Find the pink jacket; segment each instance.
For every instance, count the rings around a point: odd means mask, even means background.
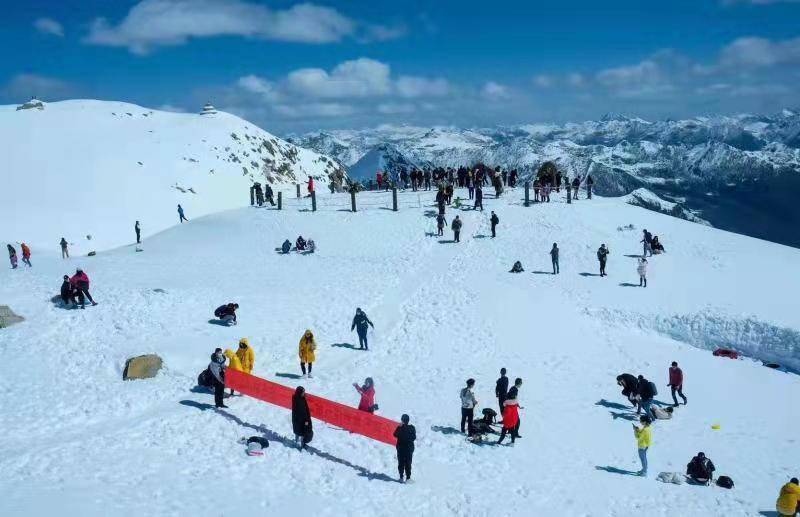
[[[369,411],[372,406],[374,406],[375,390],[373,385],[365,389],[357,385],[355,387],[357,391],[361,394],[361,398],[359,404],[358,409],[364,411]]]
[[[77,287],[79,282],[85,282],[88,289],[89,283],[89,279],[85,272],[76,273],[71,279],[70,277],[70,283],[73,287]]]
[[[676,387],[681,387],[683,383],[683,375],[682,370],[678,367],[669,367],[669,385]]]

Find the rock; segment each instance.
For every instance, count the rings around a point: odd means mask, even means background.
[[[123,374],[123,380],[138,379],[143,379],[155,377],[163,365],[162,359],[158,355],[152,354],[129,358],[126,362]]]
[[[4,305],[0,305],[0,328],[4,328],[20,322],[24,321],[24,318],[16,314],[11,310],[9,306]]]

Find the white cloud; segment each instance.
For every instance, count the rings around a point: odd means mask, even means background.
[[[275,106],[275,112],[288,118],[336,117],[340,117],[352,115],[356,111],[354,107],[348,104],[338,103],[330,103],[323,102],[319,103],[294,104],[292,105],[280,104]]]
[[[743,67],[763,67],[784,64],[800,63],[800,37],[781,41],[772,41],[768,39],[756,37],[744,37],[736,40],[722,49],[718,65],[730,68]]]
[[[35,20],[33,24],[37,31],[43,34],[60,37],[64,37],[64,29],[61,23],[51,18],[43,17]]]
[[[481,94],[486,98],[492,100],[499,100],[506,99],[510,97],[510,92],[507,86],[501,84],[493,81],[489,81],[484,84],[481,90]]]
[[[556,85],[556,79],[554,76],[547,74],[541,74],[534,76],[533,81],[534,85],[540,88],[550,88]]]
[[[382,103],[377,106],[378,113],[389,115],[398,114],[407,114],[416,112],[416,107],[410,103]]]
[[[400,38],[406,35],[409,29],[404,24],[394,25],[394,26],[375,24],[367,24],[364,29],[364,34],[361,38],[363,42],[383,41],[387,41]]]
[[[397,92],[401,97],[408,98],[445,96],[450,92],[450,85],[445,79],[439,78],[431,79],[422,77],[410,76],[400,76],[396,82],[395,87]]]
[[[21,101],[26,100],[33,96],[45,101],[61,99],[75,95],[77,88],[72,84],[62,80],[50,77],[26,73],[22,73],[15,76],[0,89],[3,95],[9,98]]]
[[[285,88],[290,94],[320,98],[339,98],[380,96],[388,94],[391,90],[390,71],[389,66],[381,62],[365,58],[356,59],[338,64],[330,73],[322,69],[316,68],[299,69],[288,74],[285,83]]]
[[[280,100],[281,96],[274,83],[254,75],[249,75],[238,78],[237,85],[246,91],[257,94],[264,98],[266,100],[274,102]]]
[[[567,83],[571,86],[576,87],[580,87],[585,85],[587,81],[583,74],[577,73],[571,73],[567,75]]]
[[[162,111],[176,113],[185,113],[186,111],[185,109],[168,103],[160,105],[156,108],[157,110]]]
[[[609,88],[626,87],[645,84],[652,84],[663,80],[663,75],[660,68],[654,61],[649,60],[645,60],[637,64],[606,69],[597,73],[596,78],[599,83]]]
[[[309,3],[301,3],[284,10],[273,10],[262,5],[238,0],[143,0],[131,8],[125,17],[116,26],[104,18],[95,18],[85,42],[96,45],[124,47],[137,54],[146,54],[155,47],[180,45],[184,44],[191,38],[222,36],[239,36],[284,41],[308,43],[324,43],[335,42],[354,33],[357,23],[334,9]]]

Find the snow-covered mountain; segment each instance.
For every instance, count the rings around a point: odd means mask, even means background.
[[[182,205],[189,219],[199,216],[249,204],[249,186],[255,181],[272,184],[275,189],[293,189],[294,182],[305,182],[311,175],[324,185],[331,180],[341,181],[343,170],[335,160],[287,142],[236,116],[206,108],[202,115],[157,111],[125,103],[88,100],[74,100],[43,105],[42,109],[18,109],[14,106],[0,106],[0,139],[3,143],[3,186],[0,190],[0,203],[7,214],[0,220],[0,241],[32,243],[35,253],[47,249],[56,252],[62,236],[74,245],[74,252],[82,253],[132,242],[134,221],[139,220],[146,235],[157,232],[177,223],[177,203]]]
[[[327,131],[289,138],[295,142],[332,156],[348,167],[356,167],[364,156],[388,150],[386,159],[370,158],[369,163],[405,164],[410,163],[422,166],[459,166],[481,162],[517,169],[528,175],[546,161],[553,161],[570,176],[592,174],[596,182],[596,191],[602,195],[626,195],[640,188],[646,188],[719,227],[800,247],[800,233],[790,230],[800,223],[800,210],[795,209],[795,200],[800,194],[800,112],[785,110],[773,116],[744,115],[650,122],[638,118],[610,115],[600,120],[560,125],[538,124],[491,128],[465,129],[450,127],[429,128],[384,126],[362,131],[347,130]]]

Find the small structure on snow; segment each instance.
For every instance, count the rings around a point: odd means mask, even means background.
[[[213,115],[218,113],[215,107],[209,102],[205,104],[200,113],[202,115]]]
[[[27,102],[26,102],[21,105],[17,106],[16,111],[24,110],[29,110],[33,109],[44,110],[45,106],[44,102],[34,97],[33,97]]]

